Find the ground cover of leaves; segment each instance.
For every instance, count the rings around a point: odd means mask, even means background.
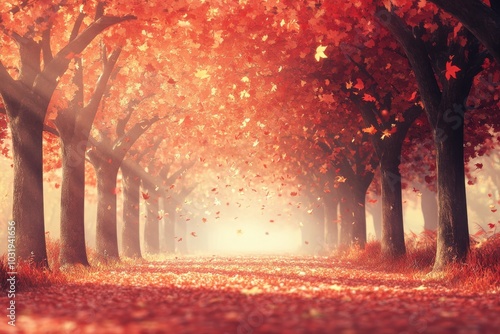
[[[363,268],[328,257],[177,257],[158,262],[145,262],[100,270],[91,270],[73,278],[66,283],[16,294],[17,315],[16,328],[9,327],[5,318],[0,324],[0,332],[15,333],[229,333],[240,334],[263,333],[476,333],[500,333],[500,291],[498,287],[474,291],[470,288],[464,290],[446,281],[424,279],[418,276]],[[7,297],[1,296],[0,305],[8,305]]]

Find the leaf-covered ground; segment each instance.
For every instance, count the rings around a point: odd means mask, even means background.
[[[464,291],[446,282],[418,279],[412,276],[365,269],[324,257],[182,257],[159,262],[143,263],[103,270],[92,270],[64,284],[16,294],[17,316],[15,331],[7,324],[5,318],[0,325],[0,332],[37,333],[233,333],[237,334],[266,333],[454,333],[500,333],[500,293],[498,287],[492,287],[489,291],[475,292],[469,289]],[[7,298],[2,296],[0,305],[7,305]]]

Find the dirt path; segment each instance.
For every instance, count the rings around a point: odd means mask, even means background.
[[[446,284],[419,280],[398,274],[369,271],[336,262],[330,258],[296,257],[292,258],[276,257],[259,258],[245,257],[216,257],[194,258],[186,257],[163,262],[136,264],[127,268],[92,272],[71,283],[16,295],[17,317],[15,331],[4,319],[0,325],[0,332],[25,333],[229,333],[239,334],[262,333],[462,333],[472,334],[500,333],[500,294],[497,286],[496,292],[459,291],[455,288],[447,288]],[[7,305],[7,298],[1,296],[0,305]]]

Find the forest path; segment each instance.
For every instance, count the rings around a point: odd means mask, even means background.
[[[500,333],[500,295],[497,287],[496,292],[477,292],[450,287],[444,283],[416,279],[411,276],[364,269],[326,257],[179,257],[160,262],[139,263],[112,269],[92,270],[66,284],[16,294],[17,318],[15,329],[8,325],[5,316],[0,325],[0,333],[229,333],[234,334],[269,333],[447,333]],[[1,296],[0,305],[7,305],[7,298]]]

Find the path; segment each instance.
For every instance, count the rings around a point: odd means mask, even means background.
[[[126,268],[92,272],[73,283],[17,294],[18,315],[15,333],[222,333],[239,334],[274,333],[462,333],[472,334],[500,333],[500,292],[480,293],[449,288],[443,284],[428,282],[399,274],[365,270],[338,263],[330,258],[294,257],[269,257],[265,258],[243,257],[207,257],[203,258],[185,257],[162,262],[137,264]],[[0,333],[11,329],[4,319],[0,325]],[[7,299],[1,296],[0,305],[6,305]]]

